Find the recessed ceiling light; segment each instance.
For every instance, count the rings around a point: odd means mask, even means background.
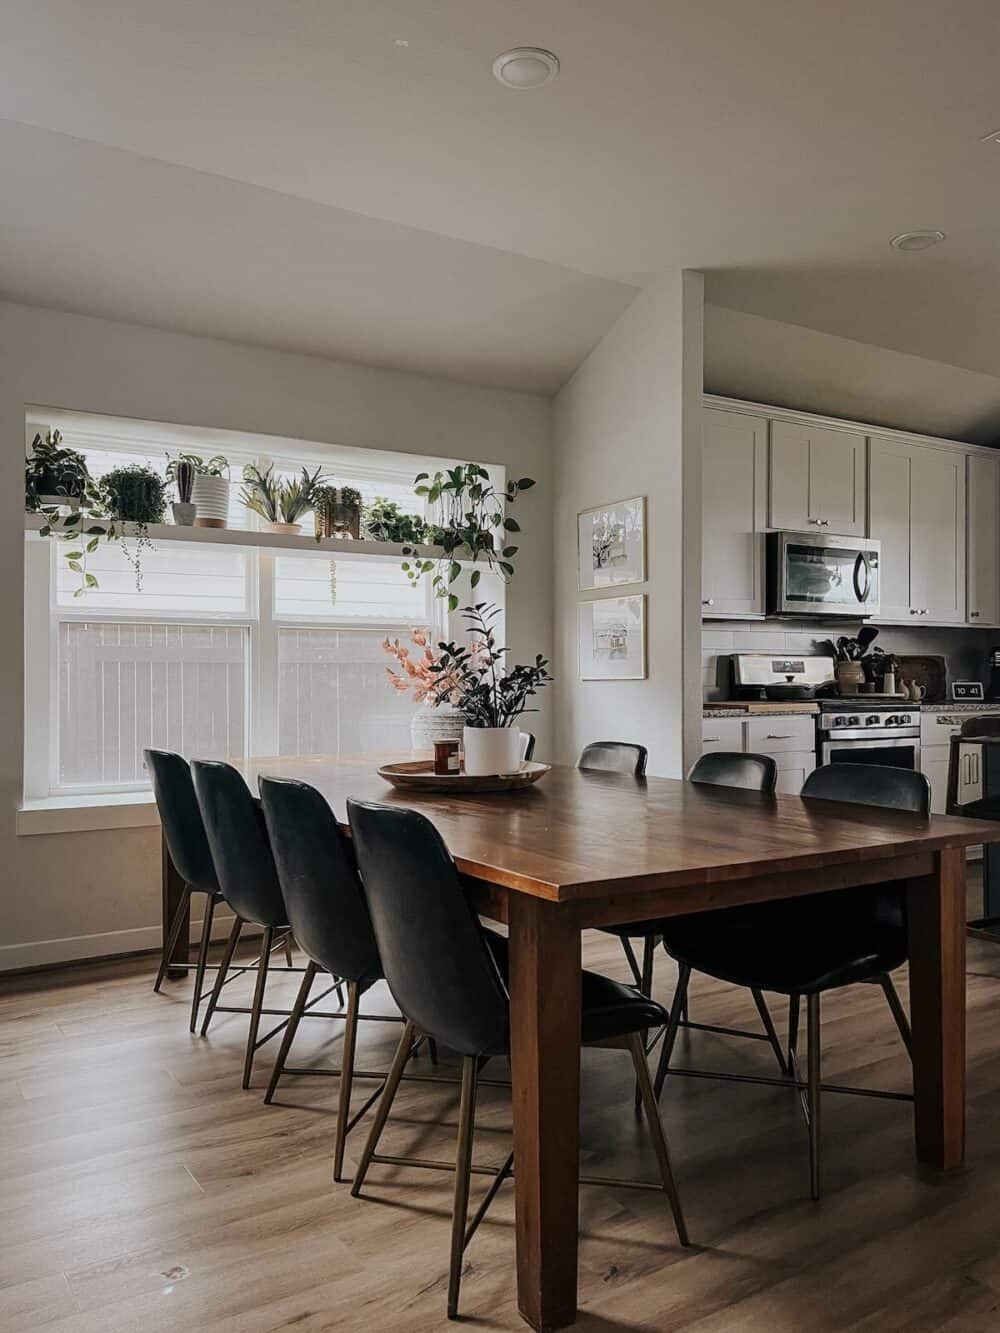
[[[550,51],[535,47],[516,47],[500,53],[492,63],[492,70],[496,79],[506,87],[517,90],[526,90],[541,87],[556,78],[560,69],[559,58]]]
[[[942,231],[934,229],[917,229],[894,236],[889,243],[895,249],[906,252],[911,252],[925,250],[945,240],[945,235]]]

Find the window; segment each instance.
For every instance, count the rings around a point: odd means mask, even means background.
[[[100,586],[76,598],[80,577],[66,567],[64,546],[29,533],[26,540],[26,703],[25,798],[34,799],[148,790],[141,751],[149,745],[207,758],[258,754],[351,753],[408,747],[413,703],[386,685],[381,641],[418,625],[445,631],[428,579],[412,586],[395,558],[313,550],[296,551],[154,537],[154,549],[143,551],[141,589],[118,543],[102,542],[87,561]],[[322,461],[340,484],[354,485],[368,502],[378,495],[419,513],[411,482],[417,471],[440,466],[439,461],[344,450],[322,459],[305,445],[300,459],[284,440],[282,456],[266,452],[269,441],[246,436],[182,442],[143,423],[118,423],[104,433],[77,416],[60,423],[66,444],[85,453],[93,476],[125,463],[146,463],[162,473],[167,452],[225,453],[237,478],[245,462],[265,458],[286,476]],[[230,527],[257,526],[238,500],[239,486],[234,480]],[[40,414],[29,420],[29,436],[50,421]]]

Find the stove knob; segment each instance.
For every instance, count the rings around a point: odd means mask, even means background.
[[[853,727],[859,727],[861,724],[861,718],[858,716],[852,716],[849,720],[849,725]]]
[[[885,718],[884,726],[893,727],[901,724],[901,719],[896,715],[890,715]]]
[[[845,724],[846,718],[844,715],[838,714],[832,718],[832,725],[835,727],[841,727]]]
[[[870,714],[866,716],[865,725],[869,727],[879,725],[880,719],[879,715],[875,714]]]
[[[898,725],[910,725],[912,721],[911,715],[904,714],[899,716],[898,721]]]

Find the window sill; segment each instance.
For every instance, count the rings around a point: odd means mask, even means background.
[[[25,800],[18,809],[16,817],[16,835],[64,833],[156,826],[160,823],[153,795],[148,791],[116,794],[57,796],[36,800]]]

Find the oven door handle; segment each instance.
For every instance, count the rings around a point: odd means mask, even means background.
[[[859,603],[863,604],[867,603],[871,588],[871,582],[870,569],[866,555],[864,551],[859,551],[856,557],[853,574],[853,581],[855,593]],[[863,567],[865,573],[863,588],[860,576]]]

